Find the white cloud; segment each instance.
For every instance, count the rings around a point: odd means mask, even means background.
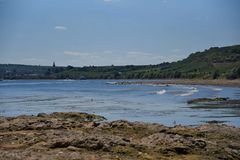
[[[178,61],[184,59],[182,58],[186,58],[182,55],[176,54],[168,54],[171,56],[166,57],[164,60],[164,61],[169,62]]]
[[[151,59],[156,60],[163,60],[163,56],[160,56],[159,55],[151,57]]]
[[[110,50],[106,50],[102,53],[107,54],[111,54],[114,53]]]
[[[75,56],[92,56],[92,54],[91,53],[83,52],[78,52],[68,51],[64,51],[64,55]]]
[[[127,54],[131,56],[148,56],[152,55],[152,54],[144,52],[138,51],[128,51]]]
[[[66,61],[70,64],[78,66],[99,65],[112,65],[110,64],[119,65],[127,65],[132,64],[136,65],[143,64],[158,64],[162,62],[163,62],[164,58],[162,55],[153,53],[135,50],[129,51],[116,51],[108,50],[98,51],[94,51],[88,52],[90,51],[83,52],[75,51],[67,50],[69,51],[64,51],[64,55],[66,56]]]
[[[100,56],[95,52],[83,52],[69,51],[64,51],[64,55],[74,57],[76,57],[74,58],[78,57],[87,61],[92,61],[94,59],[98,59],[102,57],[98,57]]]
[[[127,62],[127,61],[129,62],[125,64],[157,64],[162,63],[160,62],[164,59],[163,58],[161,55],[154,53],[145,52],[141,51],[128,51],[123,59],[120,60],[123,62]]]
[[[28,57],[30,58],[26,58],[18,59],[18,62],[16,63],[26,64],[35,65],[39,64],[43,64],[45,61],[45,60],[40,58]]]
[[[173,49],[172,52],[176,53],[181,51],[181,49]]]
[[[24,58],[19,61],[28,62],[41,62],[42,60],[43,59],[35,58]]]
[[[103,0],[103,2],[108,3],[114,2],[118,2],[122,0]]]
[[[67,30],[67,27],[65,26],[55,26],[55,30],[63,31]]]
[[[105,2],[112,2],[114,0],[102,0]]]

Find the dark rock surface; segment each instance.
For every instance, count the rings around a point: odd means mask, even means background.
[[[110,122],[106,122],[104,117],[90,114],[73,112],[65,113],[64,112],[49,114],[41,113],[36,116],[20,116],[12,118],[1,118],[0,125],[0,159],[10,159],[19,160],[26,159],[31,160],[44,159],[60,159],[103,160],[114,159],[118,160],[123,159],[139,160],[144,159],[152,160],[161,159],[194,159],[240,159],[240,129],[235,127],[229,126],[222,124],[206,124],[195,127],[182,126],[168,127],[159,124],[136,122],[130,122],[122,120]]]
[[[191,100],[190,100],[186,103],[191,104],[203,104],[212,105],[210,104],[215,105],[240,105],[240,100],[235,100],[223,97],[218,97],[220,98],[199,98]]]

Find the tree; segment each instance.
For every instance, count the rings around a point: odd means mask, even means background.
[[[232,79],[230,80],[238,78],[238,73],[236,72],[238,72],[236,68],[234,70],[233,68],[230,72],[229,74],[228,72],[227,79]]]
[[[51,73],[51,69],[49,67],[45,73],[46,76],[49,76]]]
[[[181,72],[177,71],[175,71],[174,74],[174,78],[181,78]]]
[[[218,70],[215,70],[212,76],[213,79],[215,79],[219,78],[220,75]]]
[[[240,77],[240,66],[237,70],[237,75],[239,79]]]
[[[68,65],[66,69],[69,70],[73,69],[74,67],[70,65]]]

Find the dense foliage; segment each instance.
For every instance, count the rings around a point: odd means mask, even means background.
[[[234,45],[236,46],[223,47],[219,48],[217,47],[213,47],[209,49],[202,52],[193,53],[187,58],[180,61],[169,63],[167,62],[156,65],[142,65],[134,66],[136,65],[118,66],[101,66],[97,67],[93,66],[83,67],[77,67],[69,66],[65,67],[49,66],[30,66],[26,65],[6,64],[0,64],[0,77],[3,79],[86,79],[84,78],[91,79],[146,79],[169,78],[192,78],[215,79],[222,78],[233,79],[240,78],[240,45]]]

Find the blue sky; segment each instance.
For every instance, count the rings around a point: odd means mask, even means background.
[[[190,53],[203,50],[213,46],[223,46],[240,44],[240,0],[37,0],[0,0],[0,63],[11,63],[41,65],[51,65],[54,60],[60,66],[71,65],[75,66],[104,65],[151,64],[157,64],[166,61],[175,61],[187,57]]]

